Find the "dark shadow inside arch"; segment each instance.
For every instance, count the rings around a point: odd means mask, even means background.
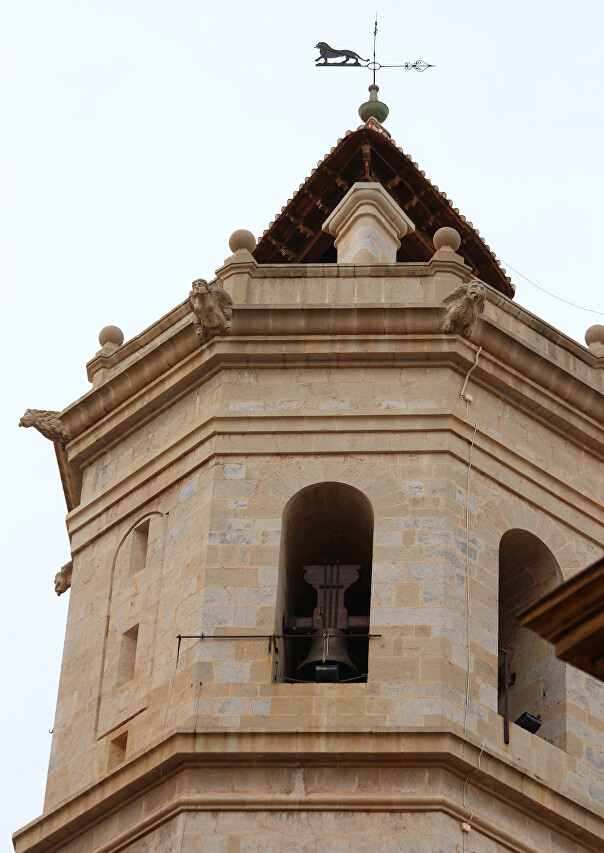
[[[356,488],[335,481],[305,487],[290,499],[283,512],[278,601],[277,630],[291,635],[282,644],[279,672],[279,680],[324,681],[367,680],[368,642],[374,515],[370,500]]]
[[[535,633],[521,626],[518,620],[520,614],[563,580],[557,561],[547,546],[535,535],[525,530],[513,529],[504,534],[500,542],[499,561],[499,633],[500,665],[502,661],[502,650],[508,650],[511,660],[511,671],[514,682],[509,689],[510,720],[515,723],[524,712],[541,719],[541,725],[536,735],[561,747],[566,748],[566,673],[564,663],[556,658],[554,648]],[[503,684],[500,676],[499,691],[499,712],[503,713]]]

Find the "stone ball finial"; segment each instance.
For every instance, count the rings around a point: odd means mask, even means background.
[[[585,341],[590,350],[598,357],[604,357],[604,325],[597,324],[588,328],[585,334]]]
[[[122,331],[119,327],[112,325],[108,325],[101,330],[99,334],[99,344],[103,347],[107,344],[113,344],[119,347],[123,344],[124,339],[124,335]]]
[[[244,229],[240,229],[233,232],[229,240],[229,247],[233,253],[235,253],[240,250],[246,250],[252,253],[256,246],[256,240],[253,234],[248,230]]]
[[[454,253],[458,250],[461,244],[461,237],[457,230],[451,227],[442,227],[436,231],[433,237],[433,244],[436,250],[445,249],[451,249]]]

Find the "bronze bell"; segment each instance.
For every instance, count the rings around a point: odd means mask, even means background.
[[[341,630],[333,628],[316,631],[312,638],[310,651],[308,655],[298,668],[296,678],[300,680],[317,682],[322,681],[337,682],[358,676],[359,671],[348,655],[346,637]]]

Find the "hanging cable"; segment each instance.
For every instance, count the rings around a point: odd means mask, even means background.
[[[465,378],[460,395],[466,406],[466,418],[469,414],[469,403],[473,402],[473,398],[471,394],[466,394],[466,390],[468,382],[470,376],[477,366],[480,355],[482,351],[482,345],[477,349],[475,361],[468,371]]]
[[[199,712],[200,694],[203,682],[199,682],[198,685],[196,705],[196,712],[193,733],[194,738],[193,749],[195,749],[195,737],[197,730]],[[185,835],[186,826],[188,814],[188,810],[185,808],[183,816],[183,824],[180,848],[180,853],[182,853]],[[191,783],[193,768],[189,767],[188,772],[189,772],[187,796],[186,800],[187,806],[190,802]]]
[[[471,830],[471,826],[474,815],[473,811],[467,804],[466,800],[468,781],[471,775],[479,770],[482,756],[485,748],[485,743],[482,741],[482,746],[478,756],[477,766],[468,772],[464,781],[462,801],[462,807],[467,809],[469,813],[468,822],[461,822],[461,828],[463,835],[463,850],[466,851],[466,840],[467,836]]]
[[[467,730],[469,700],[471,653],[470,610],[469,558],[469,513],[470,491],[470,480],[472,464],[472,455],[477,427],[477,422],[475,422],[469,452],[467,475],[465,507],[465,582],[466,600],[467,648],[467,667],[466,690],[464,709],[464,721],[463,730],[465,734]]]
[[[173,689],[174,682],[178,666],[179,660],[180,644],[179,644],[173,672],[170,684],[168,699],[166,706],[166,710],[163,723],[160,744],[163,743],[168,715]],[[163,760],[160,765],[160,786],[163,781]]]
[[[537,289],[545,293],[551,297],[563,303],[583,311],[604,316],[604,311],[599,311],[595,309],[585,307],[562,298],[540,286],[513,267],[502,258],[500,256],[499,259],[503,265],[511,270]]]

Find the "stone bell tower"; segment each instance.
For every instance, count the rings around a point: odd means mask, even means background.
[[[604,845],[604,692],[601,683],[560,662],[546,643],[520,626],[517,616],[544,593],[600,556],[603,549],[604,329],[593,327],[585,348],[514,303],[512,284],[479,234],[372,117],[332,148],[257,242],[247,230],[232,234],[229,256],[212,281],[196,279],[188,299],[129,342],[112,326],[100,333],[101,349],[88,365],[89,392],[59,412],[28,410],[21,421],[53,440],[67,500],[72,562],[60,571],[56,588],[71,595],[44,813],[13,837],[17,853],[151,851],[383,851],[513,853],[601,851]],[[505,686],[501,662],[507,653],[511,669]],[[509,736],[503,735],[506,686]]]

